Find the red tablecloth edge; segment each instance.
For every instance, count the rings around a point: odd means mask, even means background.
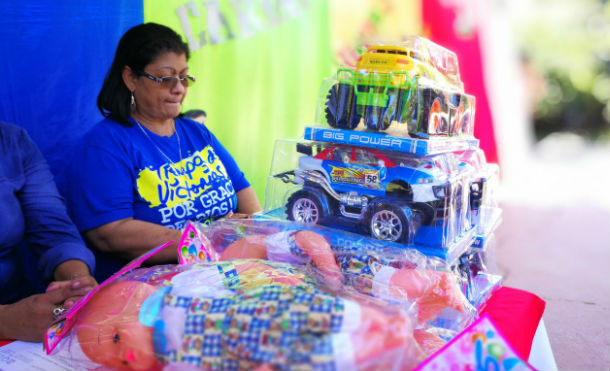
[[[485,305],[480,311],[480,315],[487,313],[493,322],[506,339],[522,357],[525,360],[529,359],[533,339],[544,311],[546,302],[534,294],[523,290],[503,286],[497,290],[490,298]]]

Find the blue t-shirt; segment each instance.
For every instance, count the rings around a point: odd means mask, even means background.
[[[47,281],[52,280],[55,267],[65,261],[75,259],[85,262],[93,273],[95,263],[93,254],[85,245],[76,228],[68,216],[63,200],[59,194],[46,161],[35,144],[22,127],[0,122],[0,304],[12,302],[24,296],[26,292],[17,292],[25,281],[23,276],[34,273],[33,267],[28,260],[23,267],[20,260],[24,257],[37,259],[37,269],[42,272],[42,279]],[[38,277],[27,277],[34,285],[40,282]],[[19,250],[29,248],[32,254]]]
[[[115,221],[130,217],[175,229],[182,229],[189,220],[208,222],[237,210],[237,192],[250,185],[232,157],[214,136],[205,126],[189,119],[175,118],[176,132],[170,137],[159,136],[132,120],[133,126],[127,127],[107,119],[96,125],[83,139],[82,147],[75,157],[69,181],[68,205],[72,216],[80,231],[85,231]]]

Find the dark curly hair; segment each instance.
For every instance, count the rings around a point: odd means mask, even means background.
[[[184,54],[189,59],[189,47],[176,32],[165,26],[153,23],[146,23],[132,27],[122,36],[118,44],[113,62],[105,78],[97,99],[97,106],[104,117],[109,118],[123,125],[131,126],[129,119],[131,111],[130,97],[131,93],[123,81],[122,74],[124,67],[128,66],[134,71],[142,71],[160,55],[167,52],[173,52],[179,55]]]

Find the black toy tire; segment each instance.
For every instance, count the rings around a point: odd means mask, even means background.
[[[383,113],[385,113],[385,109],[380,107],[374,106],[366,106],[364,114],[364,122],[367,129],[374,131],[378,131],[382,130],[383,120]]]
[[[346,128],[353,129],[358,125],[360,118],[356,113],[355,104],[354,89],[352,85],[339,83],[333,85],[330,89],[326,97],[325,110],[325,116],[329,125],[334,128]]]
[[[389,100],[388,98],[388,103],[387,107],[382,110],[382,115],[383,119],[381,122],[381,130],[387,130],[395,119],[398,112],[399,104],[399,91],[395,88],[393,88],[388,91]]]
[[[286,206],[286,210],[287,218],[290,220],[307,224],[317,224],[327,216],[322,204],[317,196],[311,192],[305,190],[301,190],[292,194],[288,199]]]
[[[409,240],[410,232],[409,222],[400,208],[390,204],[383,204],[376,207],[371,213],[368,222],[369,232],[372,238],[394,242],[403,242]]]

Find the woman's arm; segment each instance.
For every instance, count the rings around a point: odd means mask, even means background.
[[[173,240],[173,244],[147,260],[147,262],[155,264],[172,263],[177,263],[177,247],[182,234],[181,230],[175,230],[152,223],[133,219],[134,218],[126,218],[105,224],[99,227],[91,229],[85,232],[85,237],[101,251],[115,254],[127,259],[133,259],[143,254],[156,247]]]
[[[88,276],[92,275],[89,268],[85,263],[80,260],[72,259],[63,262],[56,267],[53,276],[56,281],[68,281],[73,279],[77,277]]]
[[[58,265],[55,270],[53,276],[55,280],[48,285],[45,292],[56,290],[68,285],[76,285],[72,288],[85,287],[89,287],[92,289],[98,285],[94,277],[92,276],[88,266],[84,262],[74,259],[65,261]],[[74,296],[66,299],[63,304],[66,309],[71,308],[76,301],[81,297],[77,296]]]
[[[252,186],[249,186],[237,192],[237,212],[244,214],[252,214],[261,211],[262,207]]]
[[[94,268],[95,260],[93,254],[85,245],[73,222],[68,215],[64,202],[57,189],[51,172],[48,167],[47,163],[37,147],[24,130],[16,132],[15,139],[18,146],[15,151],[21,159],[23,166],[24,183],[21,189],[15,194],[18,198],[25,221],[25,231],[24,238],[38,260],[38,267],[42,274],[45,281],[61,279],[57,276],[58,272],[62,279],[70,280],[73,273],[89,276]],[[68,261],[79,262],[66,264],[63,268],[58,268]],[[78,271],[71,272],[72,267]],[[68,277],[63,277],[64,272]]]

